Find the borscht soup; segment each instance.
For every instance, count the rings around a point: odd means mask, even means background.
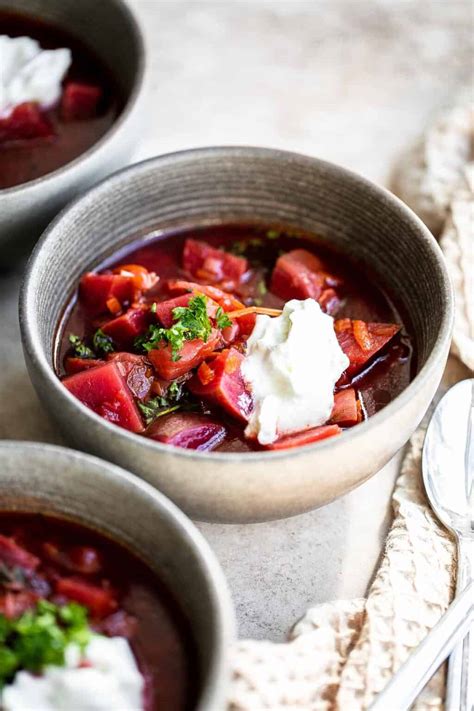
[[[121,109],[123,103],[111,74],[94,53],[77,38],[63,29],[39,19],[18,13],[0,10],[0,54],[2,66],[0,73],[0,189],[16,186],[43,176],[65,165],[85,152],[108,131]]]
[[[157,442],[200,451],[233,452],[286,449],[341,435],[385,406],[407,386],[412,376],[413,358],[412,341],[394,305],[374,281],[344,257],[323,246],[309,235],[265,226],[244,224],[197,227],[136,243],[94,271],[85,273],[57,331],[56,370],[64,386],[82,403],[111,423]]]
[[[179,711],[195,708],[199,674],[190,626],[172,596],[145,564],[122,546],[91,530],[64,520],[32,514],[2,513],[0,517],[0,708],[9,711],[38,708],[47,709],[119,709],[153,711]]]

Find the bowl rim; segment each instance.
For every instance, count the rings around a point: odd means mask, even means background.
[[[147,53],[144,35],[136,12],[126,0],[106,0],[113,5],[123,13],[137,45],[138,53],[138,65],[132,88],[123,109],[106,132],[86,150],[67,163],[52,171],[27,182],[6,188],[0,189],[0,201],[4,198],[15,198],[19,193],[26,194],[40,188],[45,185],[54,185],[54,181],[60,181],[65,174],[87,165],[104,146],[119,134],[133,113],[142,94],[147,67]]]
[[[277,149],[247,146],[213,146],[181,150],[153,157],[130,165],[117,171],[104,179],[67,205],[48,226],[33,250],[26,268],[19,298],[19,316],[21,336],[24,349],[50,390],[59,398],[74,405],[82,415],[104,429],[103,433],[143,447],[151,454],[168,454],[201,462],[205,461],[234,463],[270,461],[277,462],[304,456],[323,449],[343,447],[362,438],[409,403],[423,388],[440,361],[445,358],[450,340],[454,317],[454,300],[453,289],[441,249],[432,234],[417,215],[404,203],[387,189],[340,165],[311,156]],[[376,200],[383,201],[414,224],[419,236],[437,259],[442,279],[441,285],[445,307],[436,342],[423,366],[403,391],[372,417],[345,432],[343,437],[332,438],[286,450],[245,452],[202,452],[184,449],[158,442],[126,430],[106,421],[79,401],[65,388],[48,362],[42,348],[37,323],[28,304],[34,302],[34,285],[37,261],[45,244],[53,237],[63,218],[80,207],[82,201],[89,201],[113,190],[114,186],[137,173],[169,163],[178,164],[180,160],[192,159],[197,160],[218,156],[225,160],[238,155],[248,157],[298,161],[333,173],[362,187]]]
[[[228,674],[229,649],[236,636],[236,621],[234,608],[228,584],[215,554],[207,541],[192,521],[169,499],[154,487],[123,468],[93,455],[69,448],[48,443],[17,440],[1,440],[0,445],[0,457],[7,456],[9,451],[15,451],[24,455],[30,453],[55,461],[61,457],[73,461],[82,462],[95,468],[95,475],[126,484],[131,496],[139,489],[148,499],[152,499],[159,515],[167,520],[178,532],[180,537],[187,540],[198,562],[209,592],[215,625],[215,643],[209,665],[209,670],[198,701],[198,710],[203,711],[213,708],[215,703],[221,699]],[[4,508],[0,500],[0,512],[11,510]],[[74,519],[74,515],[68,514],[68,518]],[[67,476],[74,476],[71,472],[67,472]],[[0,472],[0,480],[4,473]]]

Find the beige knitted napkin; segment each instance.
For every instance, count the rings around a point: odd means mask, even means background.
[[[393,518],[379,569],[365,599],[326,603],[310,609],[292,630],[286,643],[245,640],[238,642],[234,650],[232,683],[228,699],[228,711],[363,711],[446,610],[454,591],[456,554],[454,542],[432,513],[424,494],[421,473],[421,453],[426,421],[411,438],[392,498]],[[411,206],[442,233],[441,242],[456,291],[456,320],[452,351],[458,358],[451,355],[443,383],[446,388],[469,375],[474,366],[473,259],[473,208],[472,191],[465,179],[470,155],[465,143],[467,109],[458,108],[439,121],[412,155],[411,174],[409,160],[404,175],[410,175]],[[445,670],[443,666],[420,694],[414,708],[418,711],[439,711],[443,706]],[[434,176],[433,153],[438,174]]]

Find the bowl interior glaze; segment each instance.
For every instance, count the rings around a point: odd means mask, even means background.
[[[204,539],[187,518],[169,501],[155,490],[123,470],[91,456],[60,447],[24,442],[1,442],[0,449],[2,468],[0,475],[0,512],[13,511],[49,514],[87,526],[119,542],[145,561],[170,590],[191,623],[202,673],[199,710],[219,709],[226,678],[226,651],[233,637],[234,617],[226,582],[215,558]]]
[[[21,296],[20,318],[26,359],[36,389],[62,429],[74,444],[124,464],[164,491],[191,515],[209,520],[262,520],[301,512],[324,503],[349,490],[379,469],[406,441],[422,417],[439,382],[448,351],[453,313],[451,287],[438,245],[421,221],[391,194],[341,167],[301,155],[259,148],[215,148],[181,152],[153,159],[126,169],[104,181],[66,209],[47,230],[32,256]],[[77,401],[61,385],[53,370],[55,336],[67,302],[76,290],[80,276],[138,238],[192,225],[254,221],[294,228],[312,233],[352,260],[385,288],[409,323],[417,355],[417,374],[410,386],[380,412],[337,439],[281,452],[227,453],[203,453],[174,448],[133,435],[105,422]],[[194,466],[202,462],[201,476],[197,479]],[[61,422],[69,418],[68,427]]]

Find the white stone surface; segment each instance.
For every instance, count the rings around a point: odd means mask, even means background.
[[[138,158],[191,147],[215,144],[265,145],[303,152],[343,164],[380,183],[387,183],[394,161],[423,128],[428,120],[470,80],[472,44],[469,1],[457,0],[316,0],[312,2],[236,2],[162,2],[158,0],[131,0],[148,36],[151,62],[150,128],[137,153]],[[221,560],[233,591],[241,635],[279,640],[310,603],[363,595],[376,566],[390,515],[388,504],[397,466],[394,461],[366,484],[323,509],[285,521],[245,526],[198,524]],[[20,269],[0,279],[0,438],[59,441],[30,385],[22,359],[16,313]]]

